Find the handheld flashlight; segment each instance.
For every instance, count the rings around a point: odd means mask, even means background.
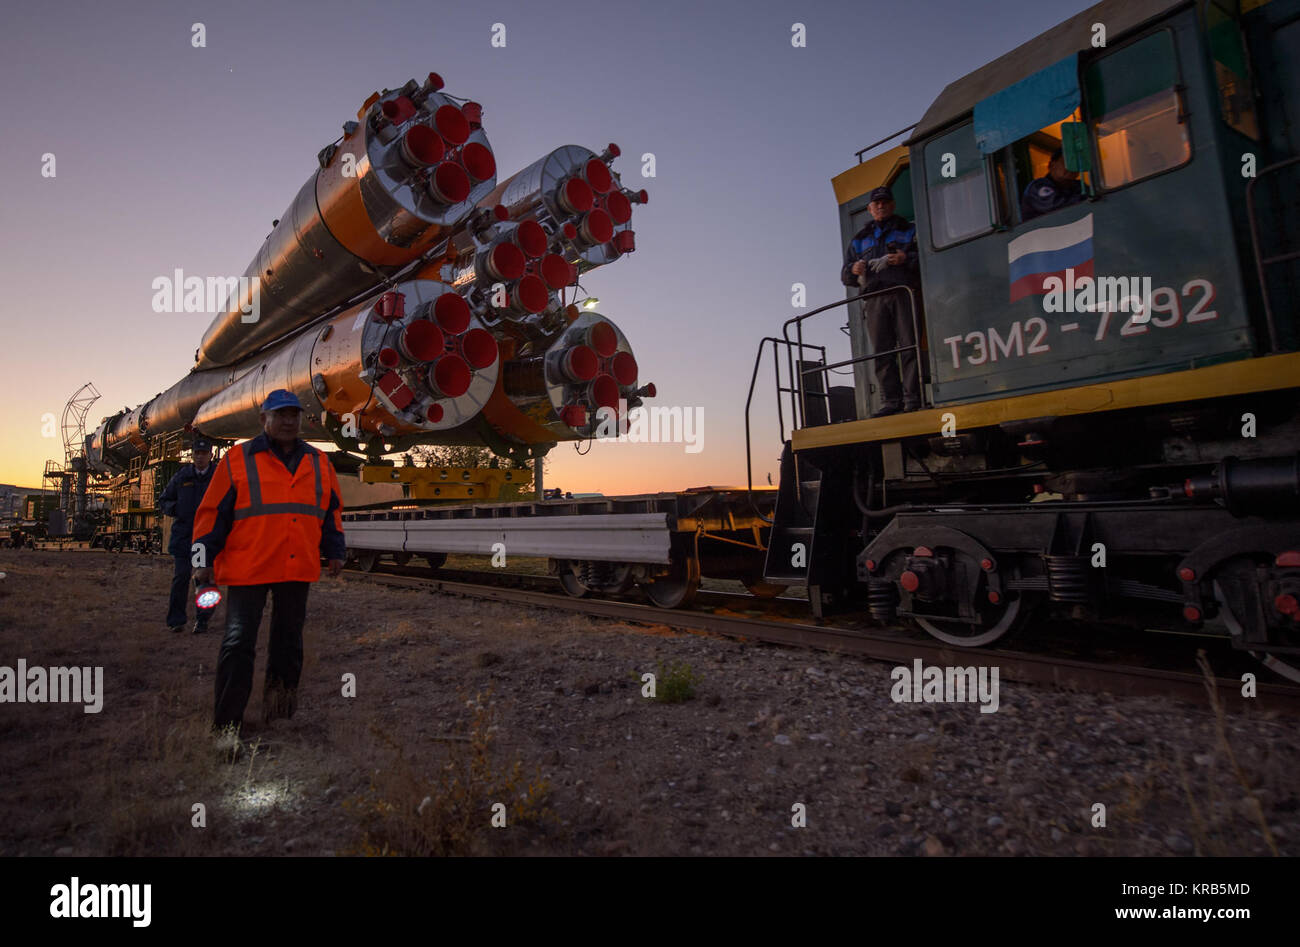
[[[195,599],[195,604],[197,608],[207,611],[213,609],[220,603],[222,596],[219,588],[214,585],[208,585],[198,590]]]

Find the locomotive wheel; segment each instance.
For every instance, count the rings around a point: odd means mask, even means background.
[[[992,622],[973,625],[957,621],[935,622],[919,617],[912,619],[926,632],[940,641],[957,646],[971,648],[984,646],[1000,639],[1013,629],[1021,612],[1022,600],[1018,595],[998,609],[997,616],[989,616]]]
[[[1251,655],[1275,673],[1290,680],[1300,683],[1300,668],[1266,652],[1250,651]],[[1244,626],[1230,609],[1225,596],[1217,579],[1212,584],[1214,594],[1220,610],[1220,615],[1233,637],[1241,637],[1244,633]]]
[[[659,607],[667,609],[679,608],[689,604],[694,598],[700,583],[699,563],[694,559],[674,560],[669,574],[638,583],[652,603]]]
[[[1005,593],[1004,601],[997,606],[986,603],[978,610],[982,621],[976,624],[957,620],[949,621],[931,620],[917,617],[912,620],[926,632],[940,641],[960,647],[972,648],[985,646],[999,640],[1018,627],[1030,612],[1023,593]],[[1006,577],[1015,579],[1019,574],[1013,571]]]
[[[368,573],[372,573],[376,571],[380,560],[380,552],[376,550],[364,550],[358,552],[357,557],[358,566],[361,571]]]
[[[766,582],[761,577],[747,576],[740,580],[752,596],[761,599],[772,599],[778,597],[788,589],[788,585]]]
[[[399,566],[406,566],[412,558],[412,553],[404,551],[393,554],[394,561]]]
[[[429,568],[435,571],[439,570],[445,565],[447,558],[447,554],[443,553],[428,553],[423,556]]]

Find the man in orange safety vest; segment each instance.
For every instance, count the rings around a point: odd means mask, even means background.
[[[239,729],[252,687],[257,635],[268,592],[273,600],[262,720],[293,716],[303,656],[302,635],[309,585],[320,578],[322,557],[327,559],[330,576],[337,576],[347,555],[341,520],[342,497],[336,474],[327,456],[298,438],[303,410],[297,397],[285,388],[270,392],[261,408],[262,435],[230,449],[218,466],[196,514],[193,528],[196,583],[226,585],[227,626],[220,648],[216,670],[214,730]]]

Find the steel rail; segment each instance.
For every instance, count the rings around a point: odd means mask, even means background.
[[[1207,701],[1206,680],[1201,674],[1163,669],[1103,664],[997,649],[961,649],[939,642],[796,621],[770,621],[698,611],[661,609],[656,606],[591,598],[576,598],[561,592],[543,592],[466,582],[382,573],[360,573],[349,570],[343,574],[352,579],[438,593],[508,602],[533,607],[542,607],[634,622],[845,654],[898,664],[921,660],[925,666],[962,667],[973,665],[998,666],[1000,678],[1021,683],[1048,684],[1065,689],[1123,696],[1164,696],[1203,705]],[[1265,682],[1256,684],[1257,698],[1243,698],[1241,680],[1215,677],[1214,685],[1225,708],[1300,712],[1300,687]]]

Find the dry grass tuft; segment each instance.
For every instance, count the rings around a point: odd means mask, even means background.
[[[1201,670],[1210,706],[1213,713],[1216,739],[1216,754],[1221,753],[1227,762],[1230,773],[1242,792],[1238,808],[1258,823],[1265,843],[1273,856],[1279,856],[1277,844],[1270,828],[1260,800],[1254,790],[1257,780],[1248,775],[1240,763],[1228,737],[1226,716],[1220,699],[1214,675],[1204,650],[1198,650],[1197,663]],[[1198,853],[1213,848],[1215,853],[1228,854],[1224,845],[1211,845],[1212,831],[1218,828],[1218,820],[1213,814],[1223,810],[1223,806],[1215,804],[1217,800],[1212,779],[1207,781],[1210,796],[1208,806],[1198,806],[1193,796],[1184,770],[1182,778],[1185,793],[1193,814]]]
[[[360,844],[343,854],[448,856],[499,852],[503,847],[494,835],[504,816],[500,842],[509,842],[509,827],[533,826],[530,838],[557,821],[547,804],[551,786],[536,772],[530,777],[517,757],[503,769],[498,769],[491,750],[496,730],[490,692],[465,702],[472,712],[468,721],[462,721],[460,733],[439,738],[448,746],[447,754],[432,776],[421,775],[419,766],[407,756],[406,746],[385,729],[373,725],[370,732],[393,751],[393,761],[385,768],[374,771],[368,791],[343,803],[358,821],[362,834]]]

